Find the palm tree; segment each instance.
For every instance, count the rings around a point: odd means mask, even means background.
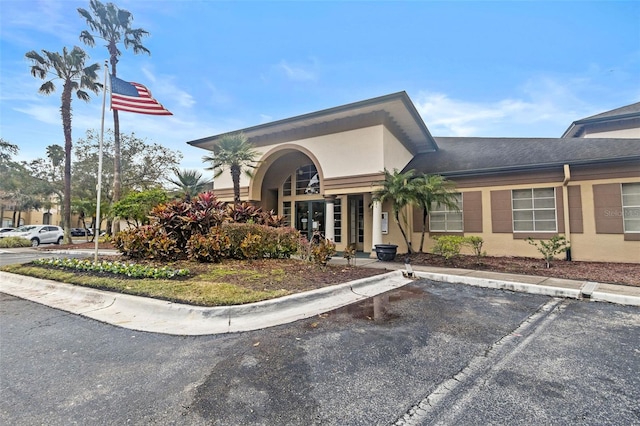
[[[119,8],[112,3],[104,4],[97,0],[90,0],[90,11],[78,7],[78,12],[86,21],[89,28],[98,34],[94,35],[86,30],[81,31],[80,38],[87,46],[95,47],[95,37],[105,40],[110,57],[111,75],[117,76],[117,64],[122,53],[118,47],[119,42],[123,43],[125,49],[132,47],[134,54],[143,53],[150,54],[149,50],[143,46],[141,41],[143,37],[149,34],[146,30],[130,28],[134,17],[129,11]],[[119,118],[117,110],[113,110],[114,128],[114,167],[113,190],[113,202],[119,201],[121,197],[121,164],[120,141]],[[115,221],[114,226],[114,231],[119,231],[119,222]]]
[[[384,180],[375,184],[383,187],[373,192],[373,200],[383,203],[387,201],[391,203],[394,219],[400,230],[407,246],[407,251],[410,255],[413,251],[406,232],[401,223],[407,224],[407,220],[405,207],[416,204],[418,199],[418,187],[417,182],[414,178],[415,172],[413,169],[403,173],[394,168],[393,173],[384,168]],[[399,219],[402,214],[402,221]]]
[[[445,206],[453,210],[460,210],[456,201],[456,194],[452,190],[455,184],[439,175],[422,175],[414,178],[414,182],[417,186],[418,204],[422,209],[423,214],[422,223],[422,232],[419,251],[422,252],[427,225],[427,219],[432,205]]]
[[[41,85],[39,92],[46,95],[52,94],[56,90],[53,80],[60,78],[63,82],[63,89],[61,97],[61,112],[65,145],[64,184],[63,225],[65,232],[65,242],[70,243],[71,193],[71,157],[72,147],[71,124],[72,111],[71,104],[73,91],[80,100],[90,101],[90,95],[82,89],[87,89],[97,94],[102,87],[97,81],[98,77],[97,71],[100,67],[98,63],[85,67],[85,62],[88,56],[82,49],[76,46],[69,52],[65,46],[62,54],[43,50],[43,56],[35,51],[27,52],[25,56],[32,62],[31,73],[34,77],[46,80],[49,76],[53,77]]]
[[[242,133],[235,133],[222,136],[221,141],[213,148],[214,156],[204,156],[203,161],[212,165],[204,170],[214,170],[214,178],[220,176],[228,166],[232,177],[234,195],[234,204],[240,204],[240,175],[244,172],[248,177],[252,177],[252,170],[257,167],[255,158],[258,156],[258,152],[254,150],[252,145],[248,141],[247,137]]]
[[[186,201],[190,201],[191,198],[206,190],[208,186],[212,183],[212,180],[205,180],[200,172],[196,170],[190,170],[184,169],[181,171],[176,168],[174,171],[175,179],[171,178],[166,179],[177,188],[177,192],[181,194]]]

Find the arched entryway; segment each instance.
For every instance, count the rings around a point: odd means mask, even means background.
[[[302,147],[287,145],[274,150],[266,154],[252,180],[250,190],[253,200],[258,199],[260,204],[264,209],[276,211],[280,215],[284,216],[287,224],[294,227],[310,240],[316,231],[324,235],[326,230],[326,204],[322,193],[323,187],[322,169],[313,155]]]

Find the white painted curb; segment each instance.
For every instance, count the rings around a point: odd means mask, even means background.
[[[403,277],[400,270],[315,290],[251,304],[222,307],[200,307],[93,289],[47,280],[41,280],[0,271],[0,291],[18,297],[128,329],[178,335],[202,335],[255,330],[288,323],[320,314],[403,286],[412,281]]]

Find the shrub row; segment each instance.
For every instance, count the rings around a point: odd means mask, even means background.
[[[149,224],[122,231],[114,237],[114,245],[123,254],[132,258],[165,260],[186,258],[206,262],[218,262],[224,258],[251,259],[267,257],[289,257],[297,250],[299,235],[294,229],[276,228],[283,225],[283,218],[275,215],[273,211],[265,212],[260,208],[248,203],[228,204],[218,201],[212,192],[204,192],[188,201],[174,201],[156,206],[150,211]]]
[[[446,235],[444,236],[440,236],[432,237],[436,242],[433,249],[434,254],[442,255],[447,261],[459,256],[461,248],[465,246],[469,247],[477,258],[477,262],[480,263],[481,257],[487,253],[482,251],[483,242],[484,242],[482,238],[477,236],[466,236]]]
[[[20,237],[5,237],[0,239],[0,248],[10,248],[27,247],[31,247],[31,241],[27,239]]]

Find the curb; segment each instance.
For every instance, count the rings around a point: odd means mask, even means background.
[[[402,276],[402,271],[392,271],[384,274],[280,298],[243,305],[220,307],[200,307],[76,286],[49,280],[35,279],[0,271],[0,292],[114,325],[133,330],[178,335],[202,335],[250,331],[285,324],[333,310],[403,286],[412,281]]]
[[[505,290],[557,297],[587,300],[599,302],[606,302],[624,305],[635,306],[640,306],[640,297],[609,292],[601,291],[596,290],[601,286],[607,286],[603,284],[585,281],[580,289],[567,288],[551,286],[540,284],[533,284],[502,280],[492,279],[418,271],[414,271],[414,275],[422,278],[449,283],[470,285],[472,286]]]

